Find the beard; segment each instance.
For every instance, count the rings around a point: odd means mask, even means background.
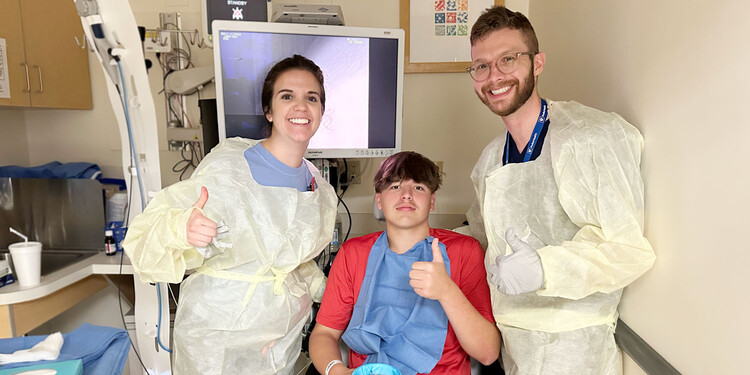
[[[532,94],[535,86],[535,78],[533,74],[533,66],[529,69],[529,73],[524,81],[517,82],[517,94],[512,98],[510,103],[504,108],[493,107],[486,96],[478,92],[476,93],[480,100],[494,113],[502,117],[510,115],[514,113],[529,100]],[[483,87],[483,92],[487,92],[487,88]]]

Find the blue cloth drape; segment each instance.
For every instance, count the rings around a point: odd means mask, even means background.
[[[447,333],[448,319],[440,303],[417,295],[409,284],[409,272],[415,261],[432,261],[433,257],[431,245],[434,237],[430,236],[414,245],[411,249],[402,254],[397,254],[389,248],[385,231],[373,245],[369,255],[366,272],[350,322],[342,338],[351,349],[358,353],[367,355],[366,364],[375,363],[388,364],[400,370],[403,375],[414,375],[418,373],[429,373],[441,358]],[[445,245],[440,243],[440,248],[448,274],[450,275],[450,264]]]
[[[126,330],[116,328],[85,324],[71,332],[63,335],[64,341],[59,357],[56,361],[42,361],[14,363],[0,366],[0,369],[5,369],[21,367],[45,363],[80,359],[83,364],[83,375],[109,374],[116,375],[121,374],[129,352],[129,339]],[[12,353],[18,350],[29,349],[46,338],[48,336],[28,336],[0,340],[0,353]]]

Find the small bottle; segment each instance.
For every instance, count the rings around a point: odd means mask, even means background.
[[[339,214],[337,214],[334,229],[332,240],[329,245],[329,254],[335,255],[338,251],[343,241],[342,225],[342,221]],[[332,258],[331,261],[332,263]]]
[[[321,268],[326,276],[328,276],[329,271],[335,257],[340,248],[342,242],[344,238],[342,236],[342,222],[340,217],[337,213],[332,239],[333,240],[329,243],[327,251],[324,251],[325,255],[320,258],[319,263],[320,268]]]
[[[339,237],[339,230],[338,228],[334,228],[334,230],[332,240],[329,244],[329,253],[332,254],[336,254],[340,246]]]
[[[105,251],[106,255],[115,255],[117,250],[116,244],[113,235],[113,231],[111,230],[106,230],[105,233]]]

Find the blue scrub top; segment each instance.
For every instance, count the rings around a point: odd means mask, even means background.
[[[510,155],[506,155],[504,150],[502,161],[506,160],[506,156],[508,157],[508,163],[524,163],[524,157],[527,151],[528,143],[520,153],[512,136],[508,136],[508,144],[506,148]],[[547,119],[540,133],[539,138],[531,156],[530,161],[536,159],[541,153],[549,126],[550,121]]]
[[[298,168],[288,166],[274,157],[260,142],[243,153],[248,163],[254,180],[259,184],[264,186],[285,187],[295,188],[299,191],[303,192],[309,190],[312,182],[312,175],[304,161]]]

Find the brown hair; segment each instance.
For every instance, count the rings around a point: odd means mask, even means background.
[[[267,74],[262,87],[261,98],[262,109],[265,115],[271,112],[271,104],[274,92],[274,85],[280,75],[290,70],[301,70],[310,72],[317,80],[320,86],[320,99],[322,110],[324,113],[326,100],[323,73],[319,66],[309,59],[300,55],[296,54],[291,57],[285,58],[274,65]],[[272,124],[268,122],[267,132],[270,136]]]
[[[410,151],[404,151],[393,155],[384,160],[381,164],[376,173],[373,181],[376,193],[380,193],[386,187],[395,182],[400,182],[406,180],[410,180],[427,185],[432,193],[436,192],[439,188],[442,182],[441,172],[436,164],[429,159],[418,153]]]
[[[470,42],[473,47],[478,40],[485,37],[489,34],[495,31],[507,28],[521,31],[525,43],[529,49],[529,52],[538,53],[539,49],[538,40],[534,30],[530,22],[526,16],[519,12],[514,12],[502,6],[496,6],[485,10],[473,25],[470,36]]]

